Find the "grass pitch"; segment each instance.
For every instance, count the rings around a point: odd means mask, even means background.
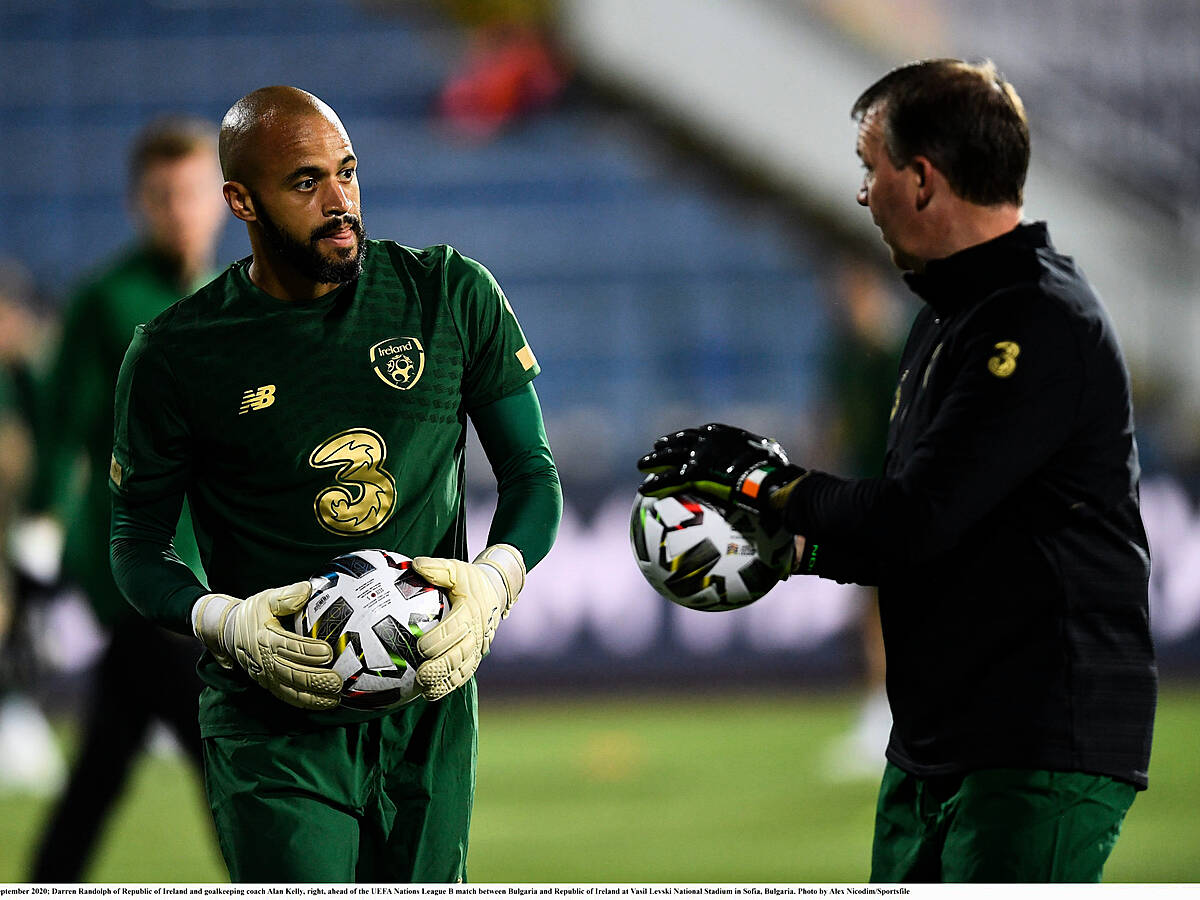
[[[701,696],[613,696],[510,700],[485,695],[481,702],[479,782],[468,871],[475,882],[861,882],[868,874],[875,781],[841,781],[827,777],[827,749],[852,725],[857,709],[854,695],[758,694]],[[92,882],[205,883],[225,880],[198,784],[177,757],[146,756],[137,766],[85,878]],[[1137,798],[1105,875],[1109,882],[1200,882],[1200,822],[1193,811],[1200,792],[1200,766],[1196,766],[1195,735],[1200,733],[1200,686],[1168,686],[1162,693],[1151,772],[1152,789]],[[48,801],[17,795],[0,796],[0,881],[23,882],[33,845],[49,808]]]

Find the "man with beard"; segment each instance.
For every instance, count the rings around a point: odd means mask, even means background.
[[[551,548],[561,511],[561,493],[532,382],[539,369],[505,296],[485,268],[445,246],[417,250],[364,237],[354,148],[336,113],[319,99],[294,87],[267,87],[238,100],[221,122],[220,149],[227,206],[246,225],[253,254],[138,331],[120,372],[111,481],[114,509],[111,553],[114,575],[128,598],[148,618],[202,641],[200,717],[209,800],[231,879],[256,882],[463,881],[475,774],[477,707],[473,674],[532,566]],[[311,591],[306,577],[340,554],[368,546],[413,555],[418,572],[448,590],[450,613],[420,640],[419,699],[394,711],[363,712],[342,708],[328,643],[289,632],[280,622],[303,607]],[[497,477],[498,503],[486,549],[469,564],[464,561],[463,456],[469,415]],[[169,525],[187,495],[212,593],[172,558]]]
[[[194,712],[201,686],[195,672],[195,644],[141,619],[122,597],[110,571],[108,547],[110,500],[107,483],[113,412],[113,385],[136,325],[149,320],[209,279],[223,220],[216,142],[208,122],[170,117],[151,124],[136,138],[130,159],[130,201],[141,231],[141,240],[88,280],[64,310],[62,332],[40,400],[36,478],[28,510],[48,527],[67,524],[62,562],[63,579],[81,589],[110,638],[96,670],[81,741],[66,790],[56,805],[35,855],[31,881],[67,883],[77,881],[87,864],[104,821],[125,784],[128,771],[155,720],[167,724],[199,772],[201,761],[200,735]],[[198,555],[189,517],[176,513],[170,524],[178,555],[199,570]],[[86,467],[86,479],[77,478],[80,462]]]

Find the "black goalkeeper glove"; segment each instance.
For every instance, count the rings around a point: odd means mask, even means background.
[[[744,510],[757,517],[769,528],[780,522],[788,493],[796,482],[808,473],[804,469],[789,463],[785,452],[778,442],[739,428],[713,422],[700,428],[692,428],[659,438],[651,452],[639,460],[638,469],[648,475],[638,489],[644,496],[657,497],[686,492],[703,494]]]

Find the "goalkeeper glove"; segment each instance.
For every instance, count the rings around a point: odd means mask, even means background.
[[[223,594],[205,594],[194,604],[191,615],[193,631],[224,668],[232,669],[236,661],[260,685],[280,700],[303,709],[328,710],[340,704],[341,677],[328,666],[332,659],[332,649],[327,642],[299,635],[285,629],[278,617],[301,611],[311,594],[311,585],[305,580],[288,586],[265,590],[243,600]]]
[[[790,489],[808,473],[801,467],[790,464],[784,450],[778,442],[736,427],[714,423],[698,428],[688,429],[657,439],[651,452],[639,460],[638,469],[647,475],[638,491],[645,496],[658,497],[685,492],[699,493],[744,510],[764,521],[764,527],[773,528],[779,523]]]
[[[457,559],[418,557],[413,560],[413,568],[430,583],[447,590],[451,610],[442,621],[419,639],[418,650],[426,659],[417,669],[416,682],[423,696],[429,700],[437,700],[464,684],[475,672],[483,657],[487,655],[500,619],[506,618],[524,583],[526,572],[521,552],[509,544],[495,544],[482,551],[471,564]]]

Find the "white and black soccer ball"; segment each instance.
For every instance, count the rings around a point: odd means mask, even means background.
[[[417,650],[418,638],[441,621],[449,608],[444,592],[423,579],[412,567],[411,558],[392,551],[366,549],[339,556],[309,579],[313,592],[305,608],[294,616],[293,631],[330,642],[334,654],[332,668],[342,677],[342,705],[349,708],[374,710],[398,707],[418,697],[414,674],[421,660]]]
[[[687,495],[652,498],[639,495],[632,510],[630,534],[634,556],[643,575],[655,590],[671,601],[685,607],[705,611],[721,611],[741,608],[762,597],[777,583],[790,564],[794,538],[784,532],[766,533],[751,515],[736,509],[727,515],[710,499]]]

